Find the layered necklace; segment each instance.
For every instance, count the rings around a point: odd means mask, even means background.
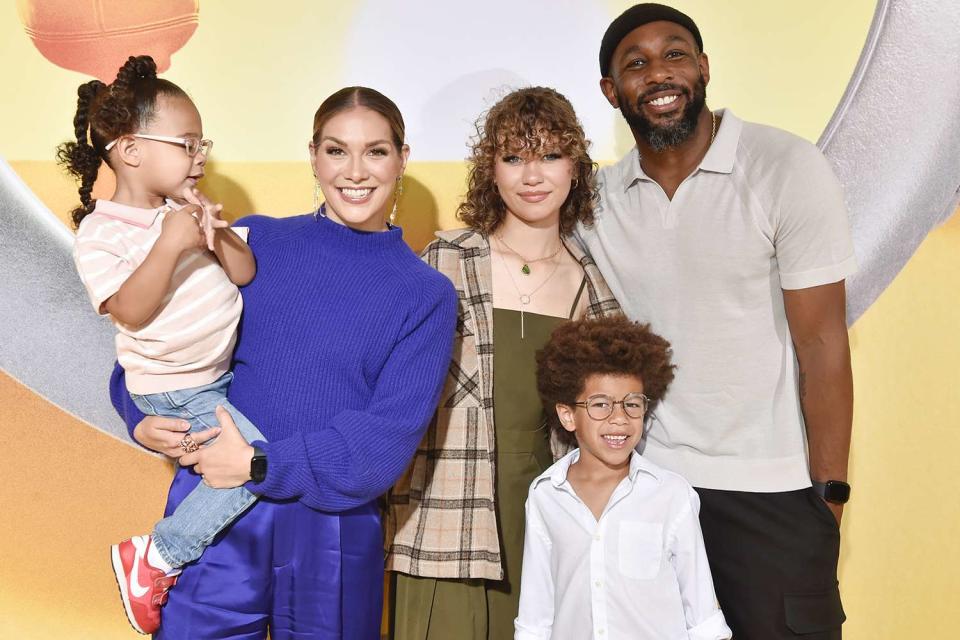
[[[500,245],[511,253],[517,256],[522,262],[522,266],[520,270],[523,275],[530,275],[532,271],[530,265],[535,263],[553,259],[558,255],[563,247],[562,242],[558,243],[558,247],[552,254],[537,258],[529,259],[524,256],[509,246],[501,236],[497,236],[497,240]]]
[[[563,247],[562,240],[557,250],[552,255],[534,260],[527,260],[507,245],[500,236],[495,236],[499,249],[499,255],[505,270],[518,296],[520,307],[521,331],[521,339],[525,338],[524,310],[531,302],[534,295],[551,279],[558,269],[560,261],[556,259]],[[525,276],[530,274],[529,263],[554,259],[553,267],[544,280],[531,291],[525,293],[520,289],[504,256],[504,248],[524,261],[521,271]]]

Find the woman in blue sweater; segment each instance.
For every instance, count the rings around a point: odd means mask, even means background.
[[[227,528],[196,563],[186,566],[164,607],[159,638],[266,638],[346,639],[379,639],[383,572],[382,533],[376,499],[394,483],[411,459],[433,413],[449,362],[458,300],[449,280],[422,262],[404,243],[400,229],[390,224],[408,155],[401,115],[392,101],[372,89],[351,86],[328,97],[316,112],[310,150],[317,187],[326,202],[313,213],[285,219],[255,216],[243,219],[257,262],[257,277],[243,291],[245,306],[234,358],[229,400],[258,427],[268,441],[248,444],[221,410],[221,429],[194,435],[196,442],[220,434],[214,443],[186,456],[180,446],[183,426],[174,419],[143,416],[129,400],[118,368],[111,382],[111,395],[138,443],[182,461],[169,492],[168,514],[201,479],[215,487],[246,486],[261,499]]]

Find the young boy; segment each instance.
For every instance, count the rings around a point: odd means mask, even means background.
[[[649,330],[622,317],[568,323],[556,329],[537,357],[538,390],[558,436],[577,447],[532,482],[526,505],[526,527],[519,614],[515,624],[515,640],[599,640],[685,638],[700,640],[723,640],[732,637],[717,603],[698,520],[699,497],[682,477],[653,465],[634,450],[643,436],[645,416],[663,395],[674,376],[669,343]]]

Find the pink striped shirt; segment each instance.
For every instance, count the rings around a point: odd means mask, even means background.
[[[236,337],[236,330],[242,310],[242,299],[239,290],[229,279],[213,252],[197,249],[183,252],[176,266],[169,290],[154,316],[145,324],[135,329],[111,318],[117,330],[116,345],[119,362],[126,372],[127,386],[130,392],[142,395],[206,385],[213,382],[228,370]],[[97,201],[95,210],[84,218],[78,230],[74,247],[74,260],[81,279],[98,314],[108,315],[103,306],[145,259],[160,235],[165,214],[178,206],[171,201],[157,209],[141,209],[101,199]],[[247,228],[233,228],[246,241]]]

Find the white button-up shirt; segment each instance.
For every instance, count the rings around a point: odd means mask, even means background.
[[[526,504],[526,528],[519,613],[515,623],[515,640],[680,640],[723,640],[732,637],[716,599],[698,519],[699,501],[697,494],[680,475],[661,469],[635,452],[631,456],[629,474],[615,489],[598,521],[567,480],[568,467],[579,459],[579,450],[573,450],[533,481]]]

